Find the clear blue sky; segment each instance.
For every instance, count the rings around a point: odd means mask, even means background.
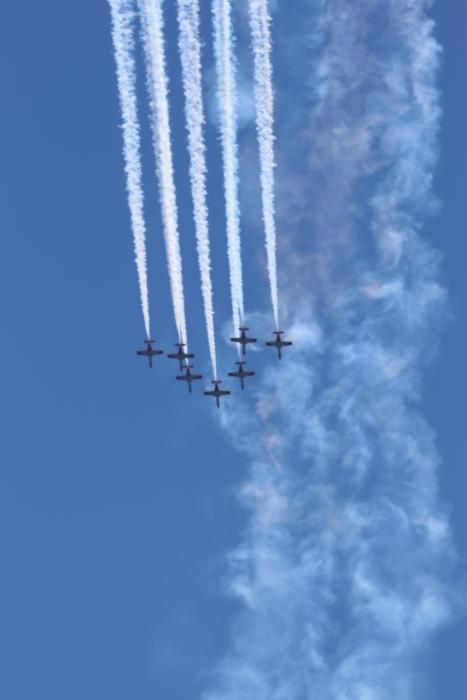
[[[232,492],[245,475],[247,460],[223,435],[199,386],[191,398],[173,381],[174,367],[163,358],[151,373],[134,355],[143,338],[123,176],[118,107],[107,2],[4,3],[0,12],[0,82],[3,91],[0,134],[1,226],[0,282],[3,314],[0,489],[0,696],[9,700],[147,700],[156,697],[184,700],[198,697],[206,684],[205,674],[226,651],[235,604],[221,593],[225,553],[238,543],[246,519]],[[442,459],[441,490],[451,516],[459,552],[467,552],[464,396],[467,392],[465,365],[466,322],[466,145],[467,103],[463,88],[467,68],[466,7],[439,1],[433,11],[444,52],[440,83],[444,113],[435,188],[443,208],[427,224],[424,235],[443,253],[443,282],[450,292],[453,318],[444,332],[437,360],[426,374],[423,409],[436,433]],[[174,78],[171,92],[177,177],[193,348],[199,348],[199,368],[208,371],[191,217],[173,10],[167,22],[168,61]],[[164,348],[175,342],[148,131],[144,125],[145,162],[153,333]],[[430,676],[434,700],[465,698],[467,622],[461,620],[434,638]],[[228,321],[229,309],[217,141],[210,123],[210,196],[218,321]],[[250,310],[266,303],[267,289],[263,276],[255,274],[257,242],[244,244],[252,259],[245,265]],[[223,350],[223,368],[233,357]],[[210,15],[204,2],[205,28]]]

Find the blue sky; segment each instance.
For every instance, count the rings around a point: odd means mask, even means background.
[[[211,673],[231,652],[231,628],[240,629],[242,603],[225,595],[226,555],[248,537],[251,507],[242,508],[235,494],[241,483],[251,484],[250,456],[259,440],[254,421],[240,424],[245,431],[239,435],[226,417],[227,434],[198,388],[191,398],[173,380],[174,368],[164,358],[151,373],[133,354],[143,339],[123,174],[118,106],[107,3],[82,2],[68,5],[52,0],[44,6],[10,3],[1,9],[1,82],[5,93],[1,115],[2,240],[1,271],[4,327],[2,401],[3,438],[0,477],[0,533],[3,564],[0,585],[0,694],[10,700],[57,699],[195,698],[216,685]],[[466,550],[467,528],[464,510],[466,437],[462,419],[466,382],[463,351],[467,329],[463,305],[467,284],[464,273],[466,208],[464,198],[467,107],[461,91],[467,56],[463,35],[467,10],[438,2],[432,11],[443,53],[439,82],[443,115],[434,188],[441,206],[425,223],[421,236],[442,254],[441,281],[449,291],[451,318],[428,342],[441,340],[436,360],[425,372],[420,410],[434,430],[442,463],[439,471],[441,498],[449,512],[461,564]],[[173,131],[191,345],[199,351],[199,367],[209,372],[192,225],[174,11],[167,12],[167,50],[170,69]],[[175,342],[146,111],[142,111],[153,333],[165,349]],[[467,638],[467,623],[457,614],[453,622],[430,637],[430,654],[416,667],[424,680],[422,697],[463,699],[467,681],[463,656]],[[209,187],[218,331],[229,318],[219,147],[213,122],[208,123]],[[286,138],[289,129],[301,130],[308,116],[286,111],[290,98],[302,105],[313,90],[305,64],[292,75],[295,58],[277,65],[280,168],[299,157],[302,143]],[[260,233],[250,192],[257,187],[249,169],[244,174],[242,197],[248,234],[244,236],[247,308],[252,311],[268,312]],[[276,60],[290,54],[286,38],[297,29],[297,20],[278,3],[275,28]],[[281,235],[284,260],[308,251],[298,233],[301,221],[293,221]],[[279,184],[285,209],[300,200],[300,166]],[[260,385],[274,397],[276,377],[272,358],[261,355],[254,362],[268,369]],[[212,66],[209,7],[202,3],[206,67]],[[241,135],[246,164],[255,140],[251,122]],[[282,282],[285,299],[293,278],[283,262]],[[223,371],[234,357],[227,348],[220,354]],[[314,15],[300,2],[307,32]],[[321,350],[312,351],[316,367],[323,368]],[[290,445],[286,456],[305,469]],[[280,381],[293,381],[286,364]],[[231,416],[242,421],[235,402]],[[363,201],[370,183],[357,192]],[[244,46],[241,42],[242,66],[247,65]],[[253,401],[245,410],[253,416]]]

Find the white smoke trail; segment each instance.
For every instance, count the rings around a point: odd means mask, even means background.
[[[240,445],[252,461],[249,474],[239,493],[250,518],[240,545],[230,558],[228,590],[240,600],[244,610],[235,617],[230,651],[218,665],[203,700],[409,700],[427,696],[420,667],[432,636],[453,615],[455,555],[448,520],[439,496],[435,439],[420,412],[421,371],[429,359],[446,311],[446,296],[438,281],[438,256],[417,234],[432,203],[431,186],[440,108],[435,82],[439,52],[424,0],[361,0],[357,3],[336,0],[332,3],[296,3],[296,35],[287,26],[295,50],[289,72],[313,87],[313,104],[303,108],[303,96],[283,85],[283,103],[295,105],[292,122],[283,127],[285,171],[277,182],[301,190],[301,197],[277,207],[289,224],[295,251],[284,261],[294,282],[286,291],[296,319],[289,335],[296,341],[280,368],[268,371],[261,385],[254,416],[240,401],[223,414],[224,425],[236,446]],[[309,139],[306,176],[300,158]],[[307,21],[313,28],[303,37]]]
[[[138,0],[140,9],[146,59],[149,91],[152,117],[153,139],[157,173],[158,177],[164,236],[167,254],[172,301],[179,342],[187,343],[187,336],[182,267],[178,227],[178,218],[172,156],[168,98],[168,81],[166,73],[163,28],[162,0]]]
[[[218,104],[220,120],[220,131],[223,154],[224,176],[224,187],[230,280],[234,333],[238,334],[238,327],[244,323],[244,307],[239,214],[238,191],[238,160],[236,94],[236,67],[233,51],[233,43],[230,0],[214,0],[213,7],[214,41],[216,64]]]
[[[202,91],[201,52],[199,33],[199,0],[178,0],[179,48],[182,67],[183,84],[186,104],[185,108],[190,158],[190,172],[198,255],[207,332],[213,375],[217,379],[217,368],[212,285],[207,203],[206,202],[206,169],[205,146],[203,130],[205,118],[204,113]]]
[[[109,0],[112,23],[112,34],[122,118],[125,169],[127,181],[128,202],[130,211],[141,303],[146,335],[150,339],[150,319],[147,276],[144,207],[140,153],[140,136],[137,107],[134,53],[134,38],[133,29],[134,15],[133,2],[129,0]]]
[[[274,101],[271,58],[270,18],[268,12],[268,0],[249,0],[250,26],[253,49],[255,69],[255,86],[256,120],[260,158],[263,219],[265,231],[268,271],[273,312],[276,329],[279,327],[278,291],[277,280],[275,212],[274,177]]]

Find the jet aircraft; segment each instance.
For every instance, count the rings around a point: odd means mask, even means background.
[[[176,353],[167,354],[167,357],[171,359],[177,359],[180,364],[180,370],[183,370],[183,362],[194,357],[194,354],[190,353],[186,353],[183,349],[186,345],[183,343],[177,343],[175,347],[178,347],[178,352]]]
[[[249,377],[256,375],[254,371],[249,371],[244,369],[245,361],[240,361],[235,363],[235,364],[239,366],[238,370],[228,373],[229,376],[238,378],[240,380],[241,388],[244,389],[244,378]]]
[[[153,356],[159,355],[163,354],[163,350],[155,349],[152,346],[155,340],[149,339],[144,341],[147,346],[144,350],[138,350],[136,355],[148,357],[149,366],[151,369],[153,365],[152,360]]]
[[[216,404],[219,409],[220,406],[220,397],[223,396],[229,395],[232,393],[228,390],[221,390],[219,386],[222,383],[221,380],[213,380],[212,382],[215,387],[213,390],[207,390],[203,393],[208,396],[214,396],[216,400]]]
[[[246,332],[250,329],[247,327],[240,327],[240,337],[234,337],[230,338],[231,342],[240,343],[242,347],[242,354],[245,355],[246,353],[246,348],[247,344],[252,343],[257,343],[257,338],[251,338],[247,337]]]
[[[274,341],[267,341],[265,345],[276,348],[278,352],[278,358],[281,359],[282,357],[282,353],[281,351],[283,347],[291,346],[293,343],[289,341],[282,340],[281,336],[285,333],[282,331],[273,331],[273,333],[276,337]]]
[[[193,365],[184,364],[183,369],[185,370],[185,374],[176,376],[176,379],[180,381],[187,381],[188,385],[189,392],[192,393],[192,381],[198,380],[202,378],[202,374],[195,374],[191,372]]]

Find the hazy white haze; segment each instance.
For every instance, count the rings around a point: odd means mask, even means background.
[[[288,16],[288,34],[280,36],[280,73],[277,77],[278,190],[277,207],[280,230],[280,275],[283,279],[285,327],[295,344],[280,365],[270,367],[264,374],[251,411],[239,398],[226,407],[221,420],[228,436],[247,455],[251,465],[238,493],[249,519],[238,547],[229,556],[225,587],[241,606],[233,621],[230,649],[211,674],[203,700],[412,700],[430,697],[424,682],[424,663],[432,635],[451,618],[455,609],[453,578],[455,559],[449,523],[438,493],[439,460],[433,433],[420,412],[423,370],[430,359],[447,312],[446,295],[438,280],[438,256],[423,239],[422,222],[435,208],[431,182],[436,161],[440,107],[436,84],[439,52],[424,0],[339,0],[329,3],[297,1],[294,26]]]

